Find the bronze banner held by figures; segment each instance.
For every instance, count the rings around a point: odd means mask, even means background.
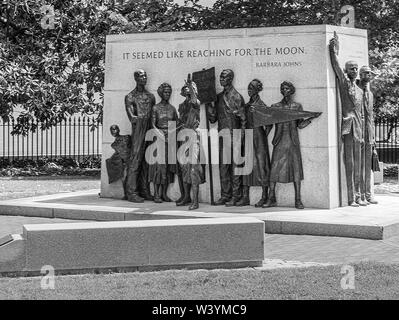
[[[318,112],[314,112],[293,110],[284,109],[271,107],[267,108],[258,108],[257,109],[255,105],[255,111],[256,115],[254,115],[254,127],[258,127],[263,126],[279,123],[291,121],[301,119],[313,118],[317,117],[322,113]]]

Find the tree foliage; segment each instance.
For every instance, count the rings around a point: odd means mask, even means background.
[[[39,9],[43,3],[32,0],[8,0],[8,10],[6,5],[7,0],[2,0],[0,15],[0,116],[6,121],[13,117],[16,117],[16,132],[25,132],[36,129],[33,120],[44,121],[44,126],[53,126],[70,115],[77,113],[98,115],[98,122],[102,121],[102,95],[104,76],[105,35],[138,32],[199,30],[221,28],[276,26],[306,24],[337,24],[340,18],[339,9],[345,4],[354,5],[356,12],[356,27],[368,29],[372,64],[382,70],[375,86],[381,91],[378,96],[379,108],[392,109],[396,102],[389,98],[397,98],[397,68],[394,63],[388,62],[397,57],[398,29],[399,4],[397,0],[374,1],[370,0],[285,0],[275,1],[253,0],[218,0],[212,8],[205,8],[199,5],[197,0],[186,1],[186,5],[180,6],[169,0],[46,0],[46,4],[54,5],[55,11],[55,29],[43,29],[40,23],[43,16]],[[387,88],[389,83],[389,93],[385,94],[382,89]]]
[[[376,117],[380,119],[391,119],[399,117],[399,46],[393,46],[385,50],[381,50],[377,48],[370,50],[370,61],[375,70],[378,74],[371,83],[376,101],[374,108]]]

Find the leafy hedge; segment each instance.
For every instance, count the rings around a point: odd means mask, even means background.
[[[384,164],[384,170],[383,175],[386,177],[398,177],[398,165],[396,164]]]
[[[68,175],[74,175],[97,176],[100,174],[101,162],[101,156],[87,156],[78,161],[72,158],[64,158],[52,159],[44,157],[33,160],[34,159],[17,159],[11,160],[7,158],[0,158],[0,176],[25,176]]]

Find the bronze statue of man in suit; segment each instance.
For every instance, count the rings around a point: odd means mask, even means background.
[[[360,79],[357,84],[363,92],[364,132],[364,142],[361,155],[362,159],[361,188],[361,198],[368,204],[377,204],[378,202],[373,199],[371,191],[371,175],[372,153],[376,151],[374,147],[375,143],[375,134],[373,110],[374,99],[373,94],[370,90],[369,84],[373,74],[374,74],[368,66],[362,66],[359,71]]]
[[[234,71],[227,69],[222,71],[220,78],[220,84],[224,89],[217,96],[214,108],[208,105],[209,121],[212,123],[218,121],[218,127],[219,131],[226,129],[230,131],[231,143],[228,147],[230,148],[230,159],[224,159],[223,155],[226,155],[222,141],[222,137],[220,137],[219,148],[219,159],[220,163],[219,168],[220,172],[221,192],[221,198],[214,204],[218,205],[235,206],[241,198],[241,185],[242,177],[235,174],[236,163],[234,163],[233,154],[235,150],[233,150],[233,129],[241,129],[243,133],[246,127],[245,104],[244,100],[240,93],[236,90],[232,84],[234,77]]]
[[[330,40],[329,47],[332,66],[335,73],[338,79],[342,108],[342,124],[341,133],[344,143],[344,159],[346,175],[348,198],[348,205],[353,207],[366,206],[366,202],[361,199],[361,192],[360,187],[362,167],[361,160],[361,149],[364,142],[363,125],[364,121],[363,102],[363,92],[356,84],[356,78],[358,74],[358,64],[353,61],[346,62],[344,71],[340,68],[337,57],[338,45],[338,39],[335,37]]]
[[[155,103],[155,96],[145,89],[147,81],[147,73],[143,70],[138,70],[134,72],[134,76],[136,83],[136,88],[125,97],[125,108],[132,127],[131,142],[131,151],[127,167],[126,195],[128,201],[141,203],[145,200],[154,200],[150,193],[148,179],[148,165],[145,161],[145,154],[146,144],[145,137],[146,133],[150,127],[152,108]]]

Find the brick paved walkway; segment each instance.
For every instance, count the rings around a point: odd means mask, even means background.
[[[42,218],[34,217],[12,216],[0,216],[0,238],[1,238],[9,234],[22,234],[22,226],[25,224],[34,224],[55,223],[66,223],[77,222],[73,220],[61,219]],[[79,222],[84,222],[84,220],[80,220]]]
[[[335,263],[342,264],[367,260],[388,263],[399,263],[399,236],[389,238],[385,240],[369,240],[350,238],[327,237],[300,235],[287,235],[265,234],[265,268],[292,267],[303,267],[313,265],[309,262],[317,264]],[[6,199],[31,196],[36,195],[99,188],[99,180],[88,179],[44,180],[20,180],[0,179],[0,199]],[[22,233],[22,224],[41,223],[67,223],[74,222],[73,220],[53,219],[30,217],[0,216],[0,237],[13,233]],[[385,185],[389,192],[396,192],[392,188],[398,188],[398,185]],[[384,193],[381,189],[378,193]]]
[[[53,177],[40,177],[36,178],[32,177],[24,178],[14,178],[0,177],[0,200],[14,199],[28,197],[51,194],[99,188],[100,186],[100,178],[84,177],[62,177],[57,176]],[[67,223],[74,222],[73,220],[59,219],[51,219],[31,217],[11,216],[0,216],[0,238],[8,234],[18,233],[22,233],[22,225],[26,224],[49,223]]]
[[[268,259],[276,259],[305,262],[334,263],[350,263],[368,260],[369,261],[376,261],[386,263],[399,263],[399,236],[389,238],[385,240],[373,240],[319,236],[297,235],[287,235],[265,234],[265,257]]]

